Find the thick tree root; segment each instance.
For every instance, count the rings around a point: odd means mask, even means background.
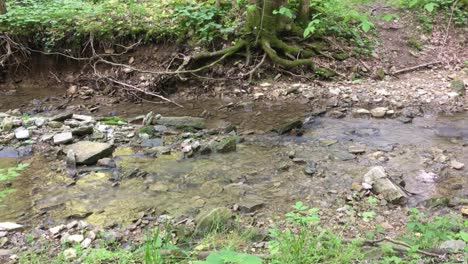
[[[297,67],[302,66],[308,66],[313,68],[314,64],[312,60],[310,59],[303,59],[289,60],[281,58],[277,53],[271,46],[269,41],[267,39],[263,38],[262,38],[260,43],[262,48],[273,62],[282,66],[288,69]]]
[[[306,57],[311,57],[316,54],[314,51],[310,50],[304,49],[300,47],[286,44],[285,42],[276,37],[269,37],[269,42],[271,46],[281,50],[285,53],[291,53],[295,55],[302,55]]]
[[[193,56],[193,60],[207,59],[209,58],[227,55],[227,56],[231,55],[235,53],[244,47],[248,43],[244,40],[239,40],[234,46],[228,47],[228,48],[212,52],[201,52]]]

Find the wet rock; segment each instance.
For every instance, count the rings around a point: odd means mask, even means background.
[[[73,141],[73,136],[71,132],[65,132],[61,133],[54,135],[53,140],[54,144],[58,145],[59,144],[64,144],[69,143]]]
[[[21,140],[28,139],[30,136],[29,130],[26,129],[22,127],[15,129],[15,138]]]
[[[217,152],[222,153],[226,153],[236,151],[238,137],[233,135],[225,138],[215,144],[215,148]]]
[[[168,130],[167,126],[161,125],[155,125],[154,128],[154,132],[159,134],[163,134],[167,132]]]
[[[102,158],[97,161],[97,165],[99,166],[108,167],[114,167],[115,164],[114,163],[112,159],[110,158]]]
[[[399,121],[405,124],[410,123],[411,123],[413,119],[409,117],[404,116],[400,116],[398,119]]]
[[[80,126],[82,124],[79,121],[75,120],[66,120],[65,122],[64,120],[64,125],[68,126],[72,128],[75,128]]]
[[[199,153],[202,155],[207,155],[211,154],[213,150],[212,149],[210,145],[202,145],[200,148]]]
[[[366,152],[366,147],[362,145],[353,145],[355,146],[351,146],[348,148],[348,152],[352,154],[361,154],[365,152]]]
[[[452,168],[457,170],[461,170],[463,169],[465,165],[462,163],[456,160],[451,160],[450,164],[450,168],[451,166]]]
[[[278,134],[282,135],[287,133],[294,129],[300,128],[303,126],[303,122],[300,120],[291,120],[287,121],[279,127],[274,129],[272,129],[278,133]]]
[[[288,157],[291,159],[295,158],[296,154],[297,153],[293,150],[292,150],[288,152]]]
[[[72,118],[76,120],[82,121],[88,123],[94,123],[96,122],[94,118],[94,117],[86,115],[83,115],[73,114]]]
[[[369,170],[364,176],[362,185],[364,189],[371,189],[375,194],[382,195],[384,199],[390,202],[394,203],[398,203],[403,201],[407,196],[403,190],[399,186],[395,184],[389,179],[387,174],[384,168],[380,166],[376,166]]]
[[[442,243],[439,248],[443,250],[446,250],[450,252],[459,252],[463,251],[466,245],[466,243],[462,240],[447,240]]]
[[[180,117],[160,117],[159,119],[153,120],[154,124],[158,125],[173,126],[177,128],[190,128],[201,129],[205,128],[206,124],[205,123],[205,119],[203,118],[195,117],[184,116]]]
[[[91,165],[97,162],[98,159],[104,158],[112,154],[113,148],[111,144],[105,143],[86,141],[82,141],[71,145],[66,148],[66,152],[67,151],[72,149],[76,156],[76,160],[77,164]]]
[[[23,229],[23,225],[17,224],[18,223],[8,222],[0,222],[0,231],[17,231]]]
[[[63,112],[65,113],[61,113],[54,116],[50,118],[50,121],[53,121],[62,122],[68,119],[71,119],[73,117],[73,113],[69,112]]]
[[[69,260],[73,260],[77,258],[77,253],[75,249],[74,248],[70,248],[68,249],[67,249],[63,251],[63,255],[65,259],[66,260],[71,261]]]
[[[370,112],[373,117],[380,118],[384,117],[388,109],[387,107],[378,107],[371,109]]]
[[[142,141],[141,145],[145,147],[160,147],[164,145],[164,142],[162,138],[149,138],[151,139],[146,139]]]
[[[313,175],[315,174],[317,170],[316,167],[316,163],[312,161],[308,161],[306,165],[303,170],[306,175]]]
[[[354,114],[359,116],[360,115],[369,115],[372,113],[368,110],[363,108],[359,109],[356,110],[352,112],[354,113]]]
[[[338,140],[330,139],[321,139],[323,140],[319,140],[319,143],[324,146],[330,146],[335,144],[339,141]]]
[[[451,81],[450,86],[451,89],[456,93],[461,96],[465,95],[466,91],[465,89],[465,85],[463,81],[464,80],[458,79],[454,79],[456,80]]]
[[[195,234],[208,232],[227,225],[231,219],[232,215],[231,210],[225,207],[219,207],[207,212],[202,212],[196,217],[195,221],[197,224]]]
[[[94,130],[92,126],[83,126],[76,128],[72,130],[72,135],[79,136],[83,136],[87,135],[92,134]]]
[[[158,192],[167,192],[169,190],[168,186],[165,185],[160,183],[157,183],[150,185],[148,189],[151,191]]]
[[[332,154],[332,158],[336,160],[346,161],[355,159],[356,157],[355,155],[345,151],[333,151]]]

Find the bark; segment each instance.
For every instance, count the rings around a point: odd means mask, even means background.
[[[0,0],[0,15],[3,14],[5,14],[7,11],[6,7],[6,3],[5,0]]]

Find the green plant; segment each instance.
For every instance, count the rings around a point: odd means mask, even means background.
[[[229,264],[227,263],[234,264],[259,264],[263,263],[262,259],[254,255],[236,252],[231,250],[224,249],[218,252],[214,252],[209,255],[208,256],[205,261],[197,261],[193,263],[198,264]]]
[[[156,228],[151,235],[148,235],[143,248],[143,259],[145,264],[162,264],[166,263],[170,261],[171,257],[166,257],[166,258],[161,254],[161,250],[170,250],[177,251],[178,254],[174,254],[172,257],[176,257],[180,258],[182,254],[182,257],[187,257],[184,251],[180,250],[177,246],[173,244],[169,233],[164,233],[158,228]]]
[[[362,215],[363,221],[367,222],[371,221],[369,220],[373,218],[377,215],[376,214],[374,211],[366,211],[368,212],[363,212]]]
[[[318,225],[320,220],[317,209],[311,208],[298,201],[293,207],[295,210],[286,215],[286,220],[292,225],[284,230],[277,228],[270,230],[270,236],[272,239],[269,243],[269,251],[273,254],[272,263],[351,263],[363,257],[360,247],[360,243],[357,239],[348,243],[344,242],[342,238],[334,232],[326,229],[321,229]]]
[[[17,167],[12,167],[4,169],[0,168],[0,182],[9,180],[15,178],[19,175],[19,172],[23,170],[29,166],[29,163],[21,163],[16,166]],[[8,195],[16,191],[16,189],[10,188],[8,187],[0,191],[0,201],[1,201]]]
[[[128,122],[124,119],[119,117],[114,116],[110,117],[102,117],[97,120],[107,125],[121,125],[126,123]]]

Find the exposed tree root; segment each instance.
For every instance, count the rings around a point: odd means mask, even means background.
[[[297,67],[302,66],[309,66],[313,68],[314,64],[312,60],[310,59],[303,59],[289,60],[281,58],[277,53],[271,46],[269,41],[265,38],[261,39],[261,44],[262,48],[267,54],[272,61],[288,69]]]

